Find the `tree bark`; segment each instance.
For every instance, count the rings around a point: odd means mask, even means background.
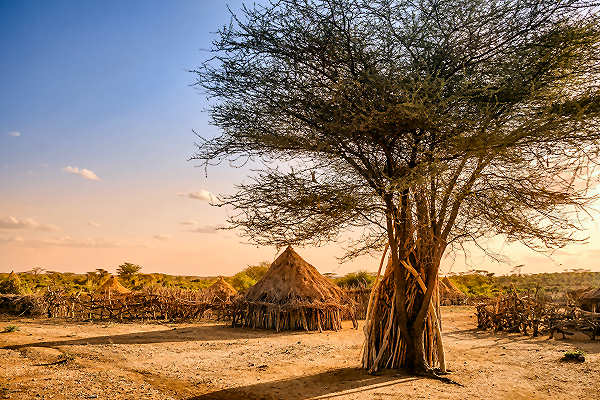
[[[373,300],[367,318],[365,329],[365,341],[363,351],[363,366],[372,373],[385,368],[402,369],[415,374],[431,373],[436,367],[445,370],[445,364],[438,317],[435,312],[439,300],[437,296],[427,295],[429,292],[436,293],[438,262],[435,256],[433,265],[410,265],[418,274],[418,278],[402,265],[412,260],[399,260],[397,268],[393,265],[396,258],[391,253],[386,272],[383,278],[373,289]],[[435,273],[435,277],[423,276],[424,272]],[[424,282],[429,282],[424,293]],[[423,314],[422,307],[426,310]],[[429,285],[433,285],[430,291]]]

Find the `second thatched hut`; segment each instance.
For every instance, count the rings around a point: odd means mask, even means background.
[[[439,282],[440,301],[442,305],[461,305],[466,303],[468,296],[463,293],[447,276],[444,276]]]
[[[219,277],[212,285],[207,288],[205,293],[209,301],[218,301],[225,302],[229,301],[238,294],[237,290],[226,281],[225,281],[223,277]]]
[[[249,289],[245,296],[239,301],[233,316],[233,326],[282,330],[336,330],[341,329],[341,316],[344,311],[353,310],[352,302],[341,289],[319,273],[317,269],[300,257],[292,248],[288,247],[272,264],[262,279]],[[352,319],[356,328],[356,320]]]
[[[96,293],[103,296],[113,297],[118,296],[122,296],[130,293],[131,291],[122,285],[114,275],[111,275],[99,288]]]

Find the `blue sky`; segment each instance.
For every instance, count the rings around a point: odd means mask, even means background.
[[[230,232],[205,233],[224,223],[229,210],[211,208],[206,201],[184,195],[204,191],[219,193],[231,191],[235,182],[243,180],[247,171],[224,167],[210,169],[206,178],[203,170],[187,160],[194,151],[194,130],[207,137],[218,132],[208,124],[203,94],[191,87],[195,76],[188,71],[198,66],[207,57],[214,31],[230,21],[225,1],[93,1],[21,2],[0,2],[0,88],[0,193],[0,270],[24,270],[36,265],[59,270],[84,271],[102,266],[110,270],[125,260],[141,263],[149,271],[195,274],[233,273],[248,264],[274,258],[276,250],[245,245],[243,239]],[[334,255],[341,255],[340,248],[307,249],[321,270],[357,269],[356,265],[338,266]],[[90,170],[99,180],[86,179],[81,175],[64,172],[67,167]],[[227,3],[234,11],[240,7],[241,1],[233,0]],[[44,226],[57,227],[47,231]]]
[[[153,162],[157,156],[164,155],[164,161],[177,162],[185,159],[191,151],[193,139],[191,129],[209,130],[202,109],[203,97],[189,86],[195,77],[186,71],[198,65],[207,55],[212,32],[229,19],[225,3],[204,1],[150,2],[60,2],[1,2],[0,47],[3,61],[0,65],[0,84],[4,94],[0,99],[0,121],[3,130],[22,132],[23,140],[16,149],[3,146],[0,155],[5,163],[30,165],[30,159],[43,158],[46,163],[63,163],[67,155],[74,164],[82,160],[103,167],[117,159],[128,159],[132,164]]]
[[[243,180],[249,171],[222,166],[208,170],[208,177],[188,159],[194,150],[194,129],[204,136],[218,134],[208,123],[203,95],[191,87],[195,76],[189,72],[206,58],[214,32],[230,20],[225,1],[4,1],[0,2],[0,271],[23,270],[36,266],[59,270],[83,272],[99,267],[111,270],[124,261],[141,263],[147,273],[152,271],[200,275],[231,274],[250,263],[273,259],[277,250],[249,246],[232,232],[214,231],[232,211],[210,206],[202,193],[231,192],[235,183]],[[335,258],[344,252],[335,244],[320,249],[303,249],[299,252],[323,272],[347,272],[359,269],[377,270],[377,259],[364,258],[339,266]],[[562,270],[558,262],[513,248],[508,252],[519,255],[536,270]],[[599,250],[588,250],[587,259],[580,263],[575,252],[562,252],[564,261],[574,267],[590,267]],[[496,266],[475,255],[470,266],[505,272],[510,266]],[[466,268],[461,254],[446,263],[445,270]],[[228,1],[233,10],[239,9],[242,0]],[[597,225],[590,226],[590,234],[597,234]]]

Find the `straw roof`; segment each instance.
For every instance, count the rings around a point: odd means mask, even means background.
[[[245,297],[247,301],[256,302],[265,302],[281,304],[294,302],[309,303],[340,303],[345,296],[343,290],[321,275],[316,268],[304,260],[292,247],[288,246],[284,252],[273,262],[264,276],[252,287],[248,291]]]
[[[216,282],[209,287],[206,292],[210,297],[225,301],[230,299],[238,294],[237,290],[227,282],[225,281],[223,277],[219,277]]]
[[[121,285],[115,276],[111,275],[109,279],[103,284],[101,286],[97,291],[97,293],[108,295],[126,294],[131,292],[130,290]]]
[[[7,278],[4,281],[0,282],[0,293],[11,294],[26,294],[27,291],[18,275],[11,271]]]
[[[15,271],[11,271],[8,276],[6,280],[11,281],[15,283],[16,284],[20,285],[22,284],[21,280],[18,275],[13,272]]]
[[[456,297],[463,298],[467,296],[445,275],[439,282],[439,290],[442,297]]]
[[[581,300],[586,301],[590,301],[595,302],[600,301],[600,288],[596,289],[593,289],[588,291],[581,296]]]

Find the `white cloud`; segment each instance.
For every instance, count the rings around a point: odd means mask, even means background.
[[[223,228],[223,226],[217,225],[204,225],[206,226],[202,226],[189,230],[189,232],[199,233],[208,234],[212,234],[217,233],[217,231]]]
[[[100,224],[94,221],[90,221],[92,220],[88,221],[88,225],[93,227],[97,227],[96,228],[101,226]]]
[[[83,168],[81,169],[77,167],[67,166],[62,169],[65,172],[78,175],[86,179],[91,180],[99,181],[100,179],[93,171]]]
[[[32,218],[19,219],[13,216],[8,216],[6,217],[0,217],[0,229],[32,229],[44,231],[56,231],[61,230],[57,226],[49,224],[42,224]]]
[[[58,238],[37,240],[38,239],[28,240],[18,237],[0,238],[0,243],[17,244],[24,247],[40,248],[41,247],[62,247],[85,248],[108,248],[121,247],[121,243],[100,238],[76,239],[66,236]]]
[[[8,135],[14,137],[19,137],[21,136],[21,132],[17,131],[12,131],[8,132]]]
[[[165,241],[169,240],[172,236],[171,235],[163,234],[156,234],[158,235],[154,235],[153,238],[158,240]]]
[[[19,236],[12,236],[14,237],[10,237],[4,238],[0,237],[0,243],[23,243],[24,241],[25,240],[21,237]]]
[[[205,190],[201,190],[196,192],[183,192],[177,193],[178,196],[183,197],[187,197],[191,199],[206,201],[212,205],[216,205],[220,204],[220,200],[212,193]]]

